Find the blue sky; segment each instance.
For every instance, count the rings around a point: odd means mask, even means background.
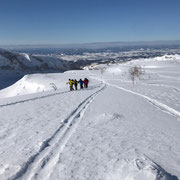
[[[180,40],[180,0],[0,0],[0,45],[10,44],[8,45],[17,44],[61,44],[95,42],[124,41],[142,41],[165,40]]]

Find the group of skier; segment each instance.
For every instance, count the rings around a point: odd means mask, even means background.
[[[70,90],[71,91],[79,89],[78,88],[78,83],[80,85],[80,89],[87,88],[88,88],[88,85],[89,81],[86,77],[83,81],[81,78],[78,82],[76,79],[68,79],[70,80],[66,83],[69,84]]]

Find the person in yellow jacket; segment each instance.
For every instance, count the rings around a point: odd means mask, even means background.
[[[69,84],[70,88],[70,91],[74,90],[73,85],[74,84],[76,83],[72,80],[70,79],[69,78],[69,82],[66,83]]]

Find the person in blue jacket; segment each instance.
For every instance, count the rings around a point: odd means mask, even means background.
[[[80,85],[80,89],[83,89],[83,85],[84,81],[83,82],[81,78],[78,82]]]

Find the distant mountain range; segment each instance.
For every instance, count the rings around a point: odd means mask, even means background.
[[[1,48],[11,49],[34,48],[78,48],[95,49],[107,48],[118,47],[135,46],[161,46],[168,45],[166,46],[173,45],[180,45],[180,40],[173,40],[171,41],[132,41],[127,42],[123,41],[111,42],[102,42],[88,43],[70,44],[42,44],[32,45],[34,44],[28,45],[0,45]]]
[[[102,63],[111,61],[108,59],[104,60],[104,57],[99,57],[92,59],[85,55],[85,57],[78,56],[78,57],[71,56],[70,60],[64,59],[60,55],[52,54],[48,54],[42,55],[38,54],[24,53],[15,52],[8,50],[0,49],[0,74],[8,73],[23,74],[41,73],[62,72],[69,70],[79,70],[83,68],[85,66],[94,63],[103,61]]]
[[[77,68],[72,66],[72,62],[69,62],[56,57],[35,55],[32,55],[24,53],[19,53],[6,50],[2,49],[0,49],[0,70],[6,72],[26,73],[48,72],[62,72],[66,70],[74,68],[77,69]]]
[[[98,43],[93,43],[77,45],[71,45],[71,47],[76,46],[90,48],[100,48],[110,47],[108,48],[101,51],[81,49],[81,50],[76,49],[68,50],[64,52],[58,49],[54,48],[49,48],[48,49],[48,45],[44,45],[44,47],[47,46],[47,48],[37,49],[40,51],[35,52],[31,49],[32,47],[37,48],[41,46],[23,46],[27,50],[18,49],[17,46],[14,50],[0,49],[0,70],[5,72],[28,73],[37,73],[44,72],[42,73],[53,72],[63,72],[69,70],[76,70],[81,69],[85,66],[89,65],[93,63],[110,63],[120,61],[126,61],[134,59],[143,58],[147,58],[161,56],[168,53],[173,54],[180,54],[180,41],[153,41],[151,42],[120,42]],[[123,46],[139,46],[136,48],[125,48],[125,50],[118,48],[115,50],[109,46],[116,47]],[[162,48],[142,48],[147,46],[149,43],[149,46],[155,45],[162,46]],[[164,48],[163,44],[169,45],[170,48]],[[59,47],[64,45],[51,45]],[[171,48],[176,46],[177,44],[177,48]],[[21,46],[18,46],[20,48]]]

